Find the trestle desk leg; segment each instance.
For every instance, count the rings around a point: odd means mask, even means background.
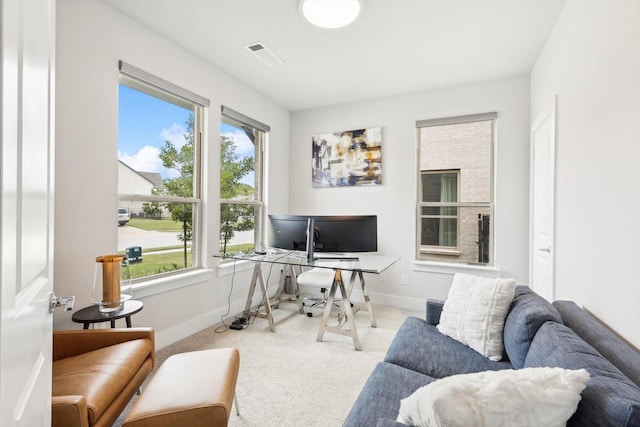
[[[325,309],[317,337],[317,341],[321,342],[325,331],[348,336],[352,338],[355,350],[360,351],[361,347],[350,302],[349,295],[345,288],[340,270],[335,270],[334,280],[332,284],[328,300]],[[336,327],[327,325],[328,321],[331,312],[331,308],[335,298],[336,291],[339,287],[342,297],[343,311],[346,316],[346,324],[349,329],[343,329],[340,324]]]

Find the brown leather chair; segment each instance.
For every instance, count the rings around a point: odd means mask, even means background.
[[[52,427],[108,427],[113,424],[155,365],[155,353],[154,332],[152,328],[124,328],[118,329],[67,330],[53,331],[52,402]]]

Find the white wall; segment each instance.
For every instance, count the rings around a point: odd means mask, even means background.
[[[386,282],[382,283],[374,276],[367,278],[373,302],[382,302],[408,308],[423,310],[425,297],[446,298],[453,272],[425,272],[413,264],[415,258],[416,224],[415,211],[417,178],[416,163],[416,121],[427,119],[496,111],[498,115],[497,130],[497,175],[495,220],[496,228],[496,260],[502,276],[513,277],[523,284],[528,283],[529,149],[529,78],[524,76],[458,87],[448,88],[292,113],[291,119],[290,174],[290,214],[378,214],[378,239],[379,253],[402,258],[388,272]],[[312,134],[371,127],[382,126],[382,173],[383,185],[370,187],[328,188],[311,188],[311,138]],[[400,284],[401,274],[409,274],[409,284],[404,286]],[[485,271],[477,274],[496,274]]]
[[[269,213],[334,214],[378,214],[380,253],[402,257],[389,271],[384,284],[368,277],[373,301],[422,310],[425,297],[445,298],[451,279],[450,271],[432,272],[414,264],[416,172],[416,120],[493,111],[498,111],[496,211],[496,261],[502,275],[526,284],[528,279],[529,163],[529,126],[559,93],[556,202],[556,298],[578,300],[634,343],[640,346],[640,282],[640,227],[637,213],[640,208],[640,82],[640,4],[635,0],[591,2],[569,0],[529,80],[525,76],[293,113],[290,120],[286,110],[190,54],[95,0],[59,0],[57,4],[55,294],[77,296],[77,308],[89,305],[95,256],[116,251],[117,175],[117,64],[120,59],[210,99],[205,148],[205,249],[202,259],[212,268],[216,242],[219,152],[217,148],[221,103],[271,126],[269,167],[268,202]],[[383,185],[378,187],[313,189],[311,185],[311,134],[375,126],[383,126]],[[209,281],[143,298],[145,309],[133,318],[134,325],[154,326],[160,347],[218,321],[226,309],[231,277],[212,274]],[[244,270],[235,275],[231,314],[244,305],[250,272]],[[55,313],[54,328],[78,328],[68,313]],[[409,285],[400,285],[400,274],[409,274]]]
[[[217,243],[219,182],[219,136],[220,108],[222,104],[271,126],[269,170],[284,171],[288,166],[289,112],[182,49],[154,34],[100,2],[93,0],[61,0],[57,2],[56,137],[55,230],[55,291],[57,295],[76,295],[76,309],[89,305],[96,256],[113,253],[117,250],[118,96],[118,60],[122,60],[212,100],[206,119],[207,137],[204,146],[204,226],[206,237],[202,258],[207,266],[213,267]],[[146,307],[132,319],[134,326],[154,326],[159,348],[220,320],[220,315],[226,312],[231,277],[219,278],[212,273],[209,280],[173,291],[141,298]],[[273,173],[269,180],[269,203],[275,210],[288,209],[288,175]],[[247,271],[235,278],[232,313],[244,304],[249,280]],[[56,329],[76,329],[80,326],[72,323],[70,312],[55,312],[54,323]]]
[[[640,346],[640,199],[640,2],[634,0],[584,1],[568,0],[550,37],[531,74],[531,119],[535,120],[552,102],[554,95],[558,94],[556,164],[556,212],[555,299],[572,299],[585,306],[635,345]]]

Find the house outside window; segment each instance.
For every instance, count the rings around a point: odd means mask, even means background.
[[[221,147],[221,171],[220,184],[221,192],[220,215],[220,254],[229,255],[238,252],[265,248],[263,244],[264,204],[264,152],[269,130],[268,126],[233,110],[223,106],[220,141]]]
[[[417,259],[436,262],[493,265],[492,221],[494,205],[493,198],[493,154],[495,113],[474,115],[421,121],[417,122],[418,133],[419,171],[417,214]]]
[[[177,273],[199,267],[200,228],[201,208],[200,158],[204,110],[208,104],[207,100],[129,65],[121,62],[119,91],[118,198],[119,212],[126,209],[129,219],[125,224],[118,222],[118,253],[128,255],[130,261],[129,272],[134,282]]]

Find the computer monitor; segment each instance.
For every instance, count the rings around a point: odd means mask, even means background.
[[[310,217],[314,221],[313,251],[318,252],[377,252],[377,215],[337,216],[273,215],[269,215],[269,246],[275,248],[306,251],[307,228]]]
[[[269,215],[268,247],[289,250],[305,250],[306,241],[307,217],[296,215]]]

